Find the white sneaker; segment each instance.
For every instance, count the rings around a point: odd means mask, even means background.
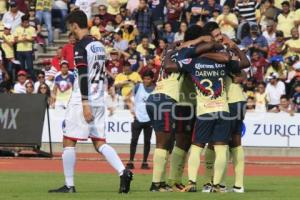
[[[205,193],[210,193],[210,192],[212,188],[212,184],[210,183],[206,183],[208,184],[203,185],[202,192]]]
[[[220,185],[220,192],[223,193],[227,193],[228,191],[227,187],[225,186],[227,185]]]
[[[211,191],[209,192],[214,193],[227,193],[228,191],[226,187],[227,186],[225,186],[218,184],[217,185],[213,185]]]
[[[244,187],[238,187],[234,186],[232,189],[232,192],[237,193],[244,193]]]

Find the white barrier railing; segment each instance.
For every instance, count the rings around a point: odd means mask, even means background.
[[[243,146],[272,147],[300,147],[300,114],[295,114],[294,116],[284,113],[264,113],[248,112],[244,121],[243,142]],[[107,141],[108,143],[125,144],[129,144],[131,137],[131,123],[133,118],[128,110],[119,110],[112,116],[107,118],[106,131]],[[50,123],[52,139],[52,142],[62,142],[63,135],[62,128],[62,124],[66,110],[58,109],[60,110],[54,110],[50,109]],[[42,142],[49,142],[47,123],[44,123],[44,128]],[[142,133],[138,143],[143,143],[143,134]],[[153,135],[151,142],[155,144],[155,138]]]

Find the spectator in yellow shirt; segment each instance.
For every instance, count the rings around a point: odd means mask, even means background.
[[[154,52],[155,46],[153,44],[149,43],[149,40],[147,36],[144,36],[142,39],[141,43],[137,46],[137,50],[141,55],[145,57],[146,56],[150,54],[153,54]]]
[[[223,9],[223,13],[217,17],[216,21],[219,25],[222,33],[225,34],[231,39],[235,38],[235,30],[238,26],[238,20],[235,14],[232,13],[231,14],[229,5],[224,5]]]
[[[17,51],[17,59],[20,61],[22,69],[26,69],[30,74],[34,82],[35,78],[33,70],[33,43],[36,36],[36,32],[34,28],[29,25],[29,15],[25,15],[21,18],[22,22],[21,26],[17,27],[14,33],[14,35],[17,46],[16,53]]]
[[[287,1],[283,1],[281,5],[282,5],[282,13],[278,16],[277,20],[278,20],[277,30],[279,30],[283,31],[285,38],[290,38],[291,36],[291,30],[295,25],[296,17],[295,12],[290,10],[290,3]]]
[[[299,32],[297,28],[295,26],[291,31],[292,38],[289,40],[285,42],[285,49],[286,53],[285,56],[287,57],[291,56],[296,55],[300,56],[300,43]]]
[[[137,35],[139,34],[137,29],[134,23],[134,21],[131,21],[127,20],[124,22],[124,26],[122,27],[123,33],[123,39],[128,41],[129,43],[131,40],[135,40]]]
[[[9,24],[4,24],[4,32],[2,36],[2,40],[1,47],[5,54],[5,57],[7,61],[7,70],[10,76],[10,77],[14,77],[11,75],[15,74],[13,72],[13,65],[12,61],[15,59],[14,50],[15,39],[13,35],[11,33],[11,25]]]
[[[128,0],[108,0],[108,8],[107,12],[112,15],[116,15],[120,13],[120,7],[125,4],[126,4]]]
[[[7,11],[7,7],[6,3],[7,5],[7,0],[0,0],[0,19],[1,21],[3,16]]]
[[[90,34],[97,39],[100,40],[101,38],[100,28],[101,24],[101,20],[99,15],[96,15],[93,20],[93,25],[90,30]]]
[[[122,96],[126,98],[127,97],[131,95],[132,90],[137,83],[142,82],[142,80],[138,72],[132,72],[130,63],[125,63],[124,67],[123,68],[123,73],[118,74],[115,79],[115,84],[114,82],[115,87],[121,90],[121,92]]]

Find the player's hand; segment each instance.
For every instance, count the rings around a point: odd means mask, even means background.
[[[89,123],[93,121],[94,119],[94,117],[93,117],[91,109],[87,102],[85,102],[87,101],[83,102],[83,114],[86,122]]]
[[[227,35],[222,35],[223,40],[223,44],[230,48],[233,48],[235,44]]]

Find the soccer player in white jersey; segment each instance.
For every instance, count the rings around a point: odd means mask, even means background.
[[[74,184],[74,169],[76,161],[76,156],[75,147],[78,140],[86,140],[91,137],[96,151],[103,155],[109,163],[117,172],[120,177],[120,184],[119,193],[128,193],[130,189],[130,184],[133,175],[132,172],[126,169],[116,152],[112,147],[105,143],[105,134],[104,130],[105,124],[104,90],[105,76],[105,62],[106,60],[105,49],[102,43],[98,41],[94,38],[88,35],[89,34],[87,21],[87,17],[83,11],[75,10],[67,18],[70,26],[70,30],[74,33],[77,39],[74,50],[74,55],[76,67],[75,73],[76,77],[71,98],[67,108],[64,124],[64,135],[63,144],[64,148],[62,156],[65,179],[65,184],[63,187],[53,190],[49,190],[50,193],[74,193],[76,192]]]

